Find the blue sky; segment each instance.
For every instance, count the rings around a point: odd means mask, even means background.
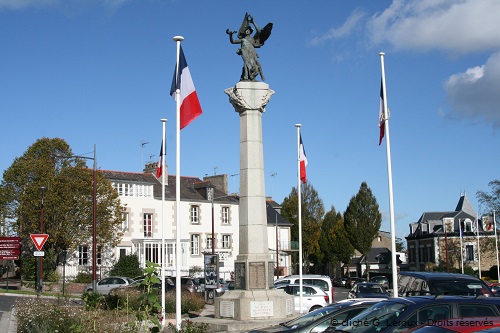
[[[237,45],[229,44],[225,29],[238,30],[245,13],[249,12],[261,28],[270,21],[274,23],[272,34],[264,46],[258,50],[266,81],[275,92],[263,116],[263,137],[267,194],[280,203],[296,184],[296,123],[302,123],[301,132],[308,159],[308,179],[317,190],[328,211],[332,205],[342,213],[365,180],[377,198],[383,217],[382,229],[389,232],[389,210],[386,145],[378,146],[377,124],[381,70],[379,52],[385,52],[385,65],[391,146],[396,233],[398,237],[407,236],[409,223],[417,220],[424,211],[454,210],[461,192],[466,192],[475,209],[481,211],[475,195],[478,190],[489,190],[487,182],[499,178],[500,72],[500,1],[494,0],[275,1],[113,0],[0,0],[0,107],[2,118],[0,170],[4,170],[40,137],[61,137],[70,144],[75,154],[91,154],[96,143],[98,168],[105,170],[141,171],[144,163],[157,160],[161,139],[161,118],[167,118],[167,162],[170,174],[175,174],[175,102],[169,95],[175,60],[176,45],[172,36],[184,35],[183,48],[204,113],[181,132],[181,174],[187,176],[229,174],[229,191],[237,192],[239,184],[239,119],[223,90],[238,83],[243,60],[236,54]]]

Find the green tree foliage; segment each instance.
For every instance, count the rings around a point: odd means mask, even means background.
[[[333,205],[330,210],[325,215],[322,227],[321,244],[321,248],[324,254],[325,262],[329,262],[333,264],[341,262],[348,266],[351,257],[354,253],[354,249],[351,245],[344,227],[344,223],[342,214],[336,211]]]
[[[492,211],[495,210],[497,214],[500,213],[500,180],[494,180],[488,183],[488,185],[490,188],[490,192],[481,191],[477,191],[476,195],[478,200],[480,204],[482,213],[487,214],[492,214]]]
[[[396,243],[396,252],[400,252],[404,251],[405,247],[405,245],[404,240],[398,237],[397,237],[395,241]]]
[[[379,206],[376,200],[366,182],[363,181],[357,194],[351,198],[348,206],[344,214],[344,219],[345,227],[349,239],[354,248],[359,251],[362,255],[367,256],[372,246],[372,242],[378,234],[381,224],[382,215],[379,211]],[[367,263],[366,273],[369,279],[369,267]]]
[[[110,271],[110,275],[115,276],[123,276],[132,278],[142,276],[143,271],[140,267],[139,259],[137,255],[134,254],[132,255],[121,256]]]
[[[88,168],[84,159],[75,157],[65,140],[58,138],[43,138],[38,140],[26,150],[22,156],[16,158],[10,167],[4,171],[3,178],[0,185],[0,212],[3,217],[6,229],[22,238],[23,250],[30,255],[33,247],[29,234],[44,232],[50,235],[44,246],[45,251],[51,249],[52,253],[59,254],[65,249],[72,251],[80,244],[91,244],[93,225],[93,170]],[[109,182],[98,171],[97,176],[97,244],[103,248],[115,246],[119,242],[121,235],[119,231],[123,211],[117,194]],[[57,265],[61,256],[52,262]],[[41,187],[48,189],[42,194]],[[43,220],[43,230],[40,229]],[[47,267],[52,270],[56,267]]]
[[[311,262],[321,262],[323,255],[320,248],[320,240],[322,220],[325,213],[324,205],[317,192],[311,184],[308,182],[301,185],[301,211],[303,262],[303,269],[304,273],[308,273]],[[282,206],[281,214],[293,224],[293,227],[291,228],[292,240],[299,241],[298,224],[298,198],[297,189],[294,187],[288,197],[284,199]]]

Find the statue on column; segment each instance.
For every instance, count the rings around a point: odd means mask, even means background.
[[[241,26],[238,32],[237,39],[233,39],[233,34],[237,33],[228,29],[226,31],[232,44],[241,44],[236,53],[242,57],[244,63],[241,76],[239,81],[256,81],[256,78],[259,74],[264,82],[265,78],[263,74],[258,55],[255,49],[261,47],[269,37],[272,31],[273,23],[268,23],[262,30],[257,26],[250,14],[246,13]],[[252,23],[256,32],[252,37],[253,29],[251,25]]]

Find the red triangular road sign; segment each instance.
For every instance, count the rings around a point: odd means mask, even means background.
[[[49,236],[48,234],[30,234],[30,236],[36,248],[40,251],[41,251],[46,241]]]

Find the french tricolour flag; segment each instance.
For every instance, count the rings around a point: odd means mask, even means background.
[[[164,158],[163,153],[163,141],[160,150],[160,152],[159,157],[160,155],[157,165],[156,176],[157,178],[161,177],[163,170],[163,162]]]
[[[179,64],[175,67],[179,71],[174,71],[174,75],[171,88],[170,93],[175,100],[175,94],[177,89],[180,89],[180,129],[184,128],[202,113],[202,111],[192,78],[183,52],[182,47],[180,47]]]
[[[379,138],[379,145],[381,145],[383,139],[385,134],[385,127],[384,100],[384,96],[383,83],[381,80],[380,97],[379,120],[378,125],[380,129]]]
[[[308,163],[304,147],[301,135],[300,133],[299,155],[300,169],[300,180],[304,183],[306,183],[306,167]]]

